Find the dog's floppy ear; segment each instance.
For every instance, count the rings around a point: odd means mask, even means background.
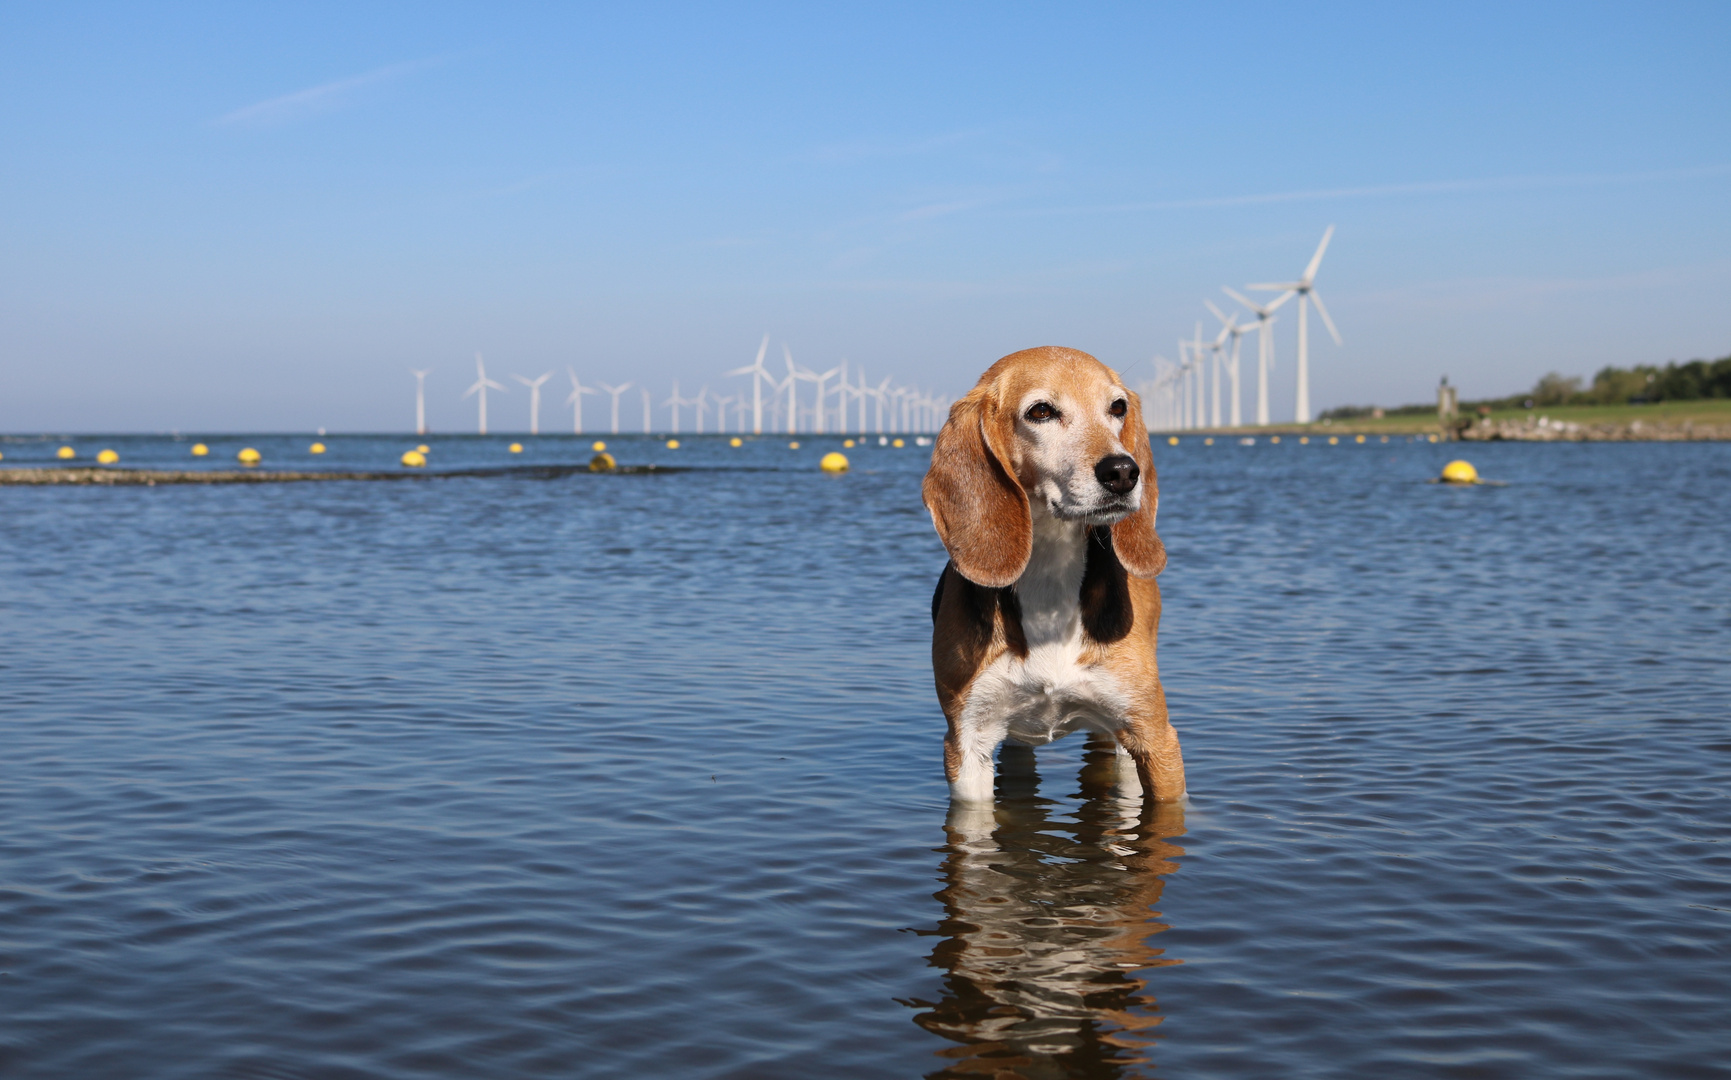
[[[1156,577],[1166,565],[1166,551],[1155,530],[1158,496],[1157,480],[1139,398],[1133,390],[1127,393],[1128,408],[1120,441],[1139,466],[1144,487],[1139,511],[1112,525],[1113,546],[1119,560],[1130,574],[1142,578]]]
[[[1028,497],[1011,470],[1002,412],[987,387],[979,387],[955,404],[935,442],[932,463],[922,485],[923,500],[931,514],[937,532],[961,576],[979,585],[996,588],[1012,585],[1022,574],[1031,555],[1032,527]]]

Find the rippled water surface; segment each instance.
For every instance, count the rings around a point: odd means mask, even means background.
[[[1707,1077],[1731,1071],[1731,445],[1481,445],[1465,453],[1506,488],[1428,486],[1451,449],[1420,444],[1160,446],[1164,678],[1190,771],[1190,804],[1154,814],[1113,800],[1105,759],[1076,738],[1003,760],[996,814],[949,814],[929,666],[929,596],[944,557],[918,499],[926,449],[859,448],[842,478],[814,468],[836,440],[766,440],[735,450],[708,436],[674,451],[645,439],[609,440],[622,461],[699,466],[673,475],[433,478],[421,482],[0,490],[0,1074],[39,1077]],[[583,461],[590,440],[436,440],[433,467]],[[387,467],[415,440],[328,438],[327,468]],[[81,456],[112,445],[126,464],[183,465],[186,441],[78,440]],[[306,439],[212,440],[214,465],[255,444],[271,465],[306,467]],[[59,442],[5,443],[5,463],[47,461]]]

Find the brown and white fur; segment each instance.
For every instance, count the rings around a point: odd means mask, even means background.
[[[1181,754],[1158,677],[1155,649],[1161,597],[1154,577],[1165,567],[1166,553],[1156,533],[1157,482],[1139,401],[1112,369],[1078,350],[1045,346],[1005,356],[986,371],[972,391],[954,405],[935,445],[922,496],[950,558],[933,597],[933,664],[937,693],[948,722],[944,761],[953,801],[990,804],[994,792],[993,752],[1004,739],[1037,746],[1082,728],[1114,736],[1146,798],[1175,803],[1186,794]]]

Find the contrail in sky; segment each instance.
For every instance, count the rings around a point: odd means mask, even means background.
[[[221,126],[263,126],[290,121],[341,107],[349,95],[361,88],[395,79],[440,62],[440,58],[430,58],[386,66],[354,76],[325,83],[291,93],[271,98],[237,109],[217,118],[214,123]]]

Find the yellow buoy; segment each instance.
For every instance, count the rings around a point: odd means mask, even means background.
[[[1434,434],[1428,436],[1428,440],[1430,443],[1434,443],[1438,442],[1438,436]]]
[[[679,440],[675,439],[668,439],[665,446],[669,449],[678,449],[680,445]]]
[[[1281,438],[1277,435],[1269,437],[1272,444],[1279,444]]]
[[[1360,434],[1356,436],[1355,442],[1362,444],[1366,442],[1366,435]]]
[[[597,453],[603,453],[606,449],[606,443],[598,440],[592,444],[591,449]]]
[[[1300,440],[1301,445],[1308,445],[1309,441],[1309,436],[1301,436],[1299,442]]]
[[[590,461],[588,467],[590,471],[610,471],[616,467],[616,460],[608,453],[602,452],[595,455]]]
[[[326,452],[326,446],[321,442],[315,442],[310,445],[309,450],[310,454],[322,454]]]
[[[850,439],[846,439],[843,444],[844,448],[853,448],[855,444],[854,440]]]
[[[1168,444],[1174,446],[1179,445],[1180,439],[1176,435],[1168,437]]]
[[[424,454],[417,450],[408,450],[401,457],[401,464],[410,467],[422,467],[426,465],[427,460]]]
[[[63,460],[73,459],[77,454],[72,447],[68,446],[61,446],[57,452],[57,457]]]
[[[415,447],[416,451],[424,455],[430,453],[430,447],[424,443]]]
[[[523,447],[521,443],[514,443],[510,444],[508,448],[509,452],[514,454],[523,452]]]
[[[260,452],[253,448],[248,447],[241,449],[237,455],[237,460],[244,465],[249,466],[256,466],[261,460],[261,456]]]
[[[737,436],[730,439],[730,446],[736,448],[743,446],[743,440]]]
[[[202,443],[196,443],[191,448],[191,455],[200,457],[208,455],[209,449],[207,445]]]
[[[1328,439],[1328,444],[1332,446],[1338,444],[1338,437],[1334,436],[1330,436]]]
[[[789,448],[795,450],[799,449],[800,445],[799,441],[790,441]],[[899,446],[899,440],[898,443]]]
[[[905,446],[904,440],[898,438],[893,440],[891,445],[896,448],[901,448]]]
[[[1441,480],[1446,483],[1467,484],[1475,484],[1480,481],[1475,467],[1470,463],[1464,460],[1454,460],[1445,465],[1441,474]]]
[[[847,471],[849,467],[848,459],[842,454],[838,452],[830,452],[823,457],[820,462],[820,468],[827,473],[839,473]]]
[[[102,449],[97,456],[97,460],[99,464],[113,464],[119,461],[119,456],[117,452],[111,449]]]
[[[1214,444],[1214,440],[1211,436],[1204,439],[1205,445],[1210,446]]]

